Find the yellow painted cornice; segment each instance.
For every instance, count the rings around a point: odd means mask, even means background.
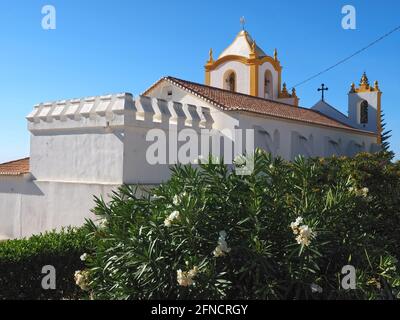
[[[360,83],[358,89],[353,82],[351,85],[351,88],[349,93],[364,93],[377,92],[381,92],[379,86],[378,81],[375,81],[374,83],[374,87],[370,86],[368,78],[366,74],[366,72],[364,72],[361,78]]]
[[[246,65],[250,65],[254,64],[261,65],[265,63],[265,62],[269,62],[274,68],[276,71],[280,72],[282,69],[279,60],[275,60],[274,58],[267,56],[261,57],[257,57],[256,52],[254,55],[249,58],[243,57],[244,56],[232,55],[224,56],[224,57],[217,59],[219,60],[213,61],[209,60],[205,66],[206,70],[211,71],[215,69],[222,64],[228,62],[234,61],[239,62]]]

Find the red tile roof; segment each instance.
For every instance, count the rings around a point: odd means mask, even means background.
[[[243,111],[266,115],[277,118],[297,121],[340,129],[349,130],[368,135],[375,135],[375,133],[357,129],[349,126],[334,119],[326,116],[316,111],[307,108],[299,107],[284,103],[243,94],[229,91],[172,77],[164,77],[157,82],[142,94],[146,95],[154,88],[164,81],[171,83],[221,109],[228,111]]]
[[[10,176],[21,175],[28,173],[29,173],[29,164],[30,158],[23,158],[25,159],[21,159],[8,162],[1,164],[0,165],[0,175],[6,175]]]

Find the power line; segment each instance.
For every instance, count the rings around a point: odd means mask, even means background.
[[[325,73],[342,64],[357,55],[368,49],[385,38],[389,36],[393,33],[399,30],[400,30],[400,26],[397,26],[397,27],[393,29],[377,39],[372,42],[366,46],[355,52],[351,55],[341,60],[333,65],[314,75],[298,83],[294,86],[291,88],[295,88]]]

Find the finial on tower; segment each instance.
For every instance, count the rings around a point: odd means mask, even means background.
[[[253,40],[251,49],[253,54],[254,53],[256,52],[256,42],[257,41]]]
[[[213,50],[214,49],[210,48],[209,53],[209,61],[208,62],[212,63],[214,61],[213,58]]]
[[[365,71],[364,72],[361,78],[360,82],[360,86],[369,86],[369,81]]]
[[[240,23],[243,31],[245,31],[245,27],[246,21],[244,16],[243,15],[240,19]]]
[[[285,82],[284,81],[282,89],[282,93],[287,94],[288,93],[287,88],[287,86]]]
[[[356,89],[354,81],[352,84],[351,82],[351,86],[350,93],[352,93],[356,92]]]
[[[274,50],[274,60],[277,61],[278,61],[278,53],[276,47]]]
[[[374,83],[374,89],[378,91],[380,90],[379,87],[379,86],[377,79]]]

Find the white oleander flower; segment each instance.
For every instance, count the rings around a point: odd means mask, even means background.
[[[316,234],[314,233],[310,227],[306,225],[303,225],[299,227],[299,233],[297,237],[296,238],[297,243],[302,245],[309,246],[311,242],[311,239],[315,237]]]
[[[321,287],[318,285],[314,283],[313,282],[310,286],[312,293],[322,293],[323,291],[322,287]]]
[[[81,261],[86,261],[88,255],[85,253],[81,255],[80,258]]]
[[[74,275],[76,285],[80,287],[83,291],[88,291],[89,289],[88,284],[89,272],[85,270],[83,271],[76,271]]]
[[[362,190],[362,195],[365,197],[367,197],[369,192],[369,189],[366,187],[365,186]]]
[[[172,223],[170,219],[166,218],[164,221],[164,225],[167,227],[171,227]]]
[[[196,266],[192,269],[186,272],[182,271],[181,269],[177,270],[177,281],[179,285],[185,287],[190,286],[194,284],[194,280],[192,279],[198,274],[198,270],[199,271],[197,266]]]
[[[188,272],[188,276],[192,278],[196,277],[199,271],[198,267],[196,266],[194,266],[193,269],[189,270]]]
[[[175,205],[179,205],[180,201],[180,197],[177,195],[175,195],[173,199],[173,204]]]
[[[298,217],[295,221],[290,224],[291,229],[292,229],[294,234],[297,235],[299,232],[299,227],[302,222],[303,222],[303,218],[302,217]]]
[[[164,224],[166,227],[170,227],[174,221],[179,219],[180,215],[179,211],[174,211],[164,220]]]

